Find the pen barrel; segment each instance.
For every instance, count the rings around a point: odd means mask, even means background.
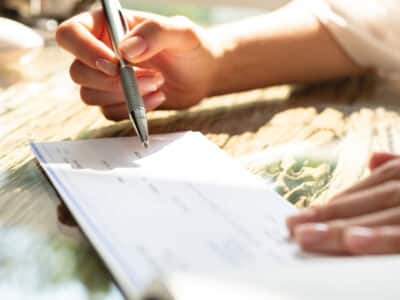
[[[148,127],[145,108],[139,90],[135,76],[133,68],[129,66],[122,66],[120,69],[120,74],[122,87],[125,95],[129,116],[131,120],[135,130],[141,141],[147,144],[148,142]]]
[[[121,67],[120,72],[122,88],[125,95],[127,106],[129,111],[145,115],[145,110],[141,95],[140,94],[136,79],[132,67],[128,66],[123,66],[125,67]]]

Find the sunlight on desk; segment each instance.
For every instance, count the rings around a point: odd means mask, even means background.
[[[75,299],[120,299],[121,295],[92,248],[78,231],[60,223],[57,208],[60,203],[57,195],[34,161],[28,145],[29,141],[47,141],[132,135],[132,129],[129,122],[112,123],[104,118],[96,108],[84,106],[80,100],[78,88],[69,80],[68,69],[71,58],[53,46],[48,46],[25,70],[25,74],[9,69],[0,71],[11,78],[2,78],[0,94],[0,169],[1,211],[0,215],[1,233],[0,259],[4,264],[4,271],[0,273],[0,293],[19,293],[32,295],[33,299],[49,295],[60,295]],[[262,161],[257,165],[251,160],[251,169],[257,174],[275,179],[281,192],[293,203],[301,207],[325,202],[328,196],[366,174],[365,158],[374,150],[390,150],[400,152],[398,103],[391,100],[368,98],[373,81],[370,77],[327,83],[294,90],[287,86],[258,90],[214,98],[186,111],[153,112],[149,114],[150,132],[161,133],[186,130],[198,130],[235,158],[253,159],[258,156],[247,157],[257,152],[267,151],[286,144],[304,142],[308,145],[326,145],[343,142],[343,148],[337,154],[334,161],[314,160],[314,153],[293,153],[282,149],[276,152],[276,161]],[[352,141],[357,141],[360,153],[350,169],[344,157],[356,158]],[[376,105],[386,105],[387,109],[378,109]],[[310,197],[317,190],[317,197]]]

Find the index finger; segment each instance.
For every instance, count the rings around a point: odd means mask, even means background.
[[[400,158],[399,155],[397,155],[392,153],[378,152],[374,152],[370,159],[369,166],[370,170],[373,170],[380,167],[381,166],[394,159],[398,159]]]
[[[93,68],[96,68],[96,62],[101,59],[117,63],[117,58],[113,51],[105,42],[108,37],[103,14],[102,9],[97,9],[90,12],[78,15],[66,21],[59,26],[56,33],[56,41],[60,46],[75,56],[79,60],[85,64]]]

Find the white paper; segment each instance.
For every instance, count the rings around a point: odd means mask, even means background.
[[[389,300],[399,300],[400,288],[397,277],[400,273],[400,255],[384,257],[345,257],[320,261],[313,261],[294,268],[290,266],[278,266],[271,268],[262,276],[255,274],[248,274],[236,277],[207,275],[203,276],[188,274],[174,274],[150,286],[144,298],[149,299],[172,300],[244,300],[308,300],[321,299],[326,300],[351,299],[374,300],[380,299]]]
[[[284,223],[285,217],[296,209],[245,170],[199,133],[188,133],[152,136],[150,148],[146,150],[133,137],[31,144],[32,148],[41,165],[84,231],[109,267],[127,295],[139,293],[154,279],[176,272],[201,273],[253,273],[266,274],[271,266],[278,264],[287,265],[296,261],[297,248],[287,242],[287,233]]]

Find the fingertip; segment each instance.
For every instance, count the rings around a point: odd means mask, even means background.
[[[295,234],[296,225],[301,224],[301,222],[298,215],[292,215],[288,217],[287,217],[286,221],[286,225],[289,231],[290,236],[293,238]]]
[[[370,170],[373,170],[383,165],[389,161],[391,160],[400,158],[400,156],[395,154],[382,152],[376,152],[372,154],[370,158],[369,165]]]
[[[151,94],[145,97],[144,98],[144,104],[147,111],[151,111],[155,109],[161,105],[166,99],[166,96],[162,91],[158,90],[158,91]]]
[[[294,232],[295,224],[294,219],[293,221],[294,216],[290,216],[286,218],[286,225],[289,231],[290,237],[294,238]]]
[[[112,121],[119,121],[123,120],[128,119],[128,112],[126,106],[126,104],[117,104],[115,105],[101,106],[100,109],[103,114],[107,120]]]
[[[138,77],[137,80],[140,92],[143,97],[148,96],[146,95],[152,94],[156,92],[160,89],[164,82],[164,80],[162,76],[157,74],[153,76],[143,77]]]
[[[294,215],[289,216],[286,220],[286,223],[290,233],[292,237],[294,234],[295,227],[301,224],[307,223],[311,222],[316,221],[316,213],[314,209],[310,208],[306,209],[305,209]]]

